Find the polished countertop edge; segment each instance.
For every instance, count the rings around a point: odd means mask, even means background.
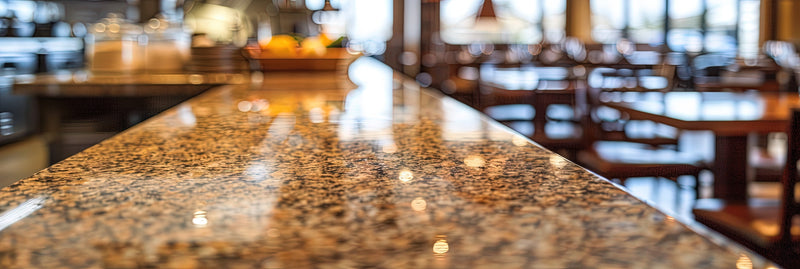
[[[689,218],[681,218],[661,209],[654,201],[643,199],[633,194],[630,189],[625,186],[608,179],[568,159],[563,158],[568,162],[585,170],[592,174],[596,177],[607,182],[615,186],[643,204],[649,206],[664,215],[675,220],[678,223],[682,225],[686,228],[706,238],[713,243],[729,249],[732,251],[737,251],[746,250],[752,252],[747,255],[752,255],[766,261],[764,257],[754,252],[746,247],[707,227]],[[514,133],[526,139],[531,143],[541,148],[550,152],[552,154],[559,155],[546,148],[530,138],[525,136],[508,126],[496,121],[486,114],[480,113],[483,119],[498,128],[504,129],[510,133]],[[451,98],[446,95],[434,89],[429,92],[440,98]]]

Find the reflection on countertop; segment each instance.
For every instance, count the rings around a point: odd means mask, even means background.
[[[76,70],[59,70],[45,74],[25,74],[15,76],[13,88],[15,94],[23,94],[50,97],[80,97],[85,96],[89,97],[106,96],[155,96],[196,94],[210,87],[218,85],[249,83],[249,74],[239,73],[149,73],[95,72],[82,69]]]
[[[350,65],[349,78],[340,73],[268,73],[253,79],[256,83],[217,87],[0,191],[0,264],[7,268],[298,268],[302,267],[383,268],[520,268],[734,268],[745,259],[756,268],[768,265],[760,258],[723,240],[705,237],[638,200],[611,183],[538,146],[462,104],[416,85],[371,58],[361,58]]]

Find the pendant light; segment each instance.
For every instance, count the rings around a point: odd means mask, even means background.
[[[338,11],[338,9],[334,8],[331,4],[330,0],[325,0],[324,7],[323,6],[322,11]]]
[[[496,19],[495,13],[494,10],[494,6],[492,0],[484,0],[481,8],[478,15],[478,19]]]

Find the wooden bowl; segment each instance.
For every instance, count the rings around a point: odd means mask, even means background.
[[[345,48],[327,48],[324,55],[315,56],[311,55],[307,56],[293,56],[277,55],[267,50],[262,50],[259,48],[248,47],[244,49],[244,53],[247,58],[258,62],[262,71],[298,71],[302,70],[309,71],[331,71],[336,70],[341,67],[345,67],[356,56],[347,52]]]

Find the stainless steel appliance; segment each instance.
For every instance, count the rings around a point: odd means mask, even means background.
[[[0,76],[0,145],[2,145],[19,140],[29,135],[34,131],[36,122],[34,118],[34,111],[33,98],[26,96],[14,95],[12,92],[13,77],[9,74],[11,68],[9,64],[4,64],[3,76]]]
[[[39,72],[50,72],[62,69],[83,67],[83,44],[80,38],[61,38],[57,37],[43,38],[36,37],[30,38],[12,37],[14,38],[0,38],[0,145],[11,143],[30,135],[36,131],[38,120],[35,97],[13,94],[12,88],[14,77]]]

